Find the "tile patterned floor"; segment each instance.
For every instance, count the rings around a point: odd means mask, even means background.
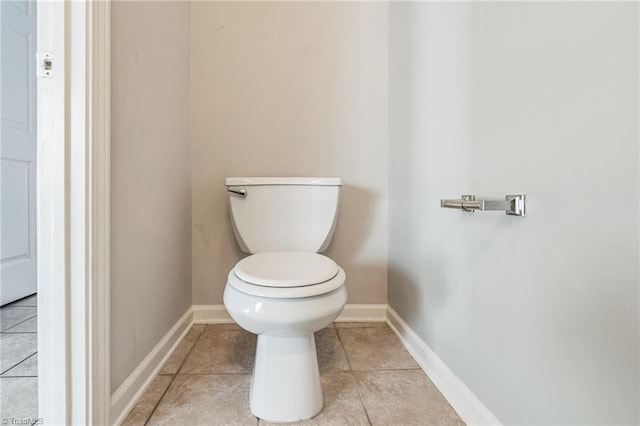
[[[324,408],[316,417],[296,424],[307,425],[465,425],[462,421],[404,348],[393,332],[383,323],[335,323],[315,334],[319,365],[324,392]],[[125,420],[124,425],[265,425],[270,424],[253,416],[249,407],[249,390],[257,337],[234,325],[194,325],[186,337],[169,359],[144,395]]]
[[[38,414],[37,401],[37,332],[36,325],[37,303],[37,295],[33,295],[4,306],[0,310],[0,421],[4,422],[17,421],[23,421],[27,419],[36,419]]]

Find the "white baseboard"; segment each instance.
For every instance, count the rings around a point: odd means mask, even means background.
[[[387,304],[347,304],[340,315],[336,320],[338,322],[385,322],[386,318]],[[234,322],[225,309],[224,305],[193,305],[194,324],[221,324]]]
[[[437,355],[408,325],[389,305],[387,312],[387,322],[392,330],[396,333],[405,347],[449,403],[467,425],[502,425],[498,419],[455,374]]]
[[[220,324],[235,323],[227,312],[224,305],[193,305],[194,323],[199,324]]]
[[[177,346],[187,334],[193,321],[193,309],[189,308],[185,313],[174,325],[112,395],[111,400],[111,414],[112,424],[117,425],[121,424],[155,377],[164,363],[175,350]]]
[[[387,304],[347,304],[340,315],[335,321],[338,322],[386,322],[386,316]]]

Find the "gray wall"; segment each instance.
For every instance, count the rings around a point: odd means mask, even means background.
[[[112,391],[117,388],[191,305],[191,165],[190,142],[190,73],[189,2],[113,2],[112,7],[112,139],[111,310],[111,377]]]
[[[504,424],[637,424],[639,391],[638,220],[639,215],[638,84],[638,3],[536,3],[502,2],[498,3],[391,3],[390,8],[390,105],[390,184],[389,303]],[[494,212],[467,213],[439,208],[439,198],[457,198],[466,192],[490,198],[523,192],[528,193],[528,218],[517,218]]]
[[[193,304],[221,304],[227,274],[242,254],[237,250],[227,213],[227,195],[223,179],[228,176],[335,176],[344,178],[339,217],[334,239],[327,253],[346,270],[349,303],[387,303],[387,181],[387,5],[383,3],[297,2],[194,2],[192,6],[193,216]]]

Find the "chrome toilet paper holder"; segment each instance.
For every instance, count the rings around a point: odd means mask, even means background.
[[[475,195],[462,195],[460,199],[441,199],[441,208],[449,208],[460,209],[467,212],[474,212],[475,210],[486,211],[504,211],[508,215],[525,217],[526,213],[526,194],[518,194],[516,195],[506,195],[505,200],[487,200],[477,199]]]

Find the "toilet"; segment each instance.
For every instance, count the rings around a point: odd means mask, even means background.
[[[311,418],[322,410],[323,396],[318,367],[314,333],[328,325],[336,319],[346,304],[345,272],[331,259],[318,253],[327,249],[336,227],[341,182],[339,178],[238,177],[226,179],[232,228],[237,242],[242,251],[251,255],[239,261],[229,273],[224,292],[224,304],[231,317],[245,330],[258,335],[255,363],[251,382],[250,405],[252,413],[263,420],[275,422],[290,422]]]

